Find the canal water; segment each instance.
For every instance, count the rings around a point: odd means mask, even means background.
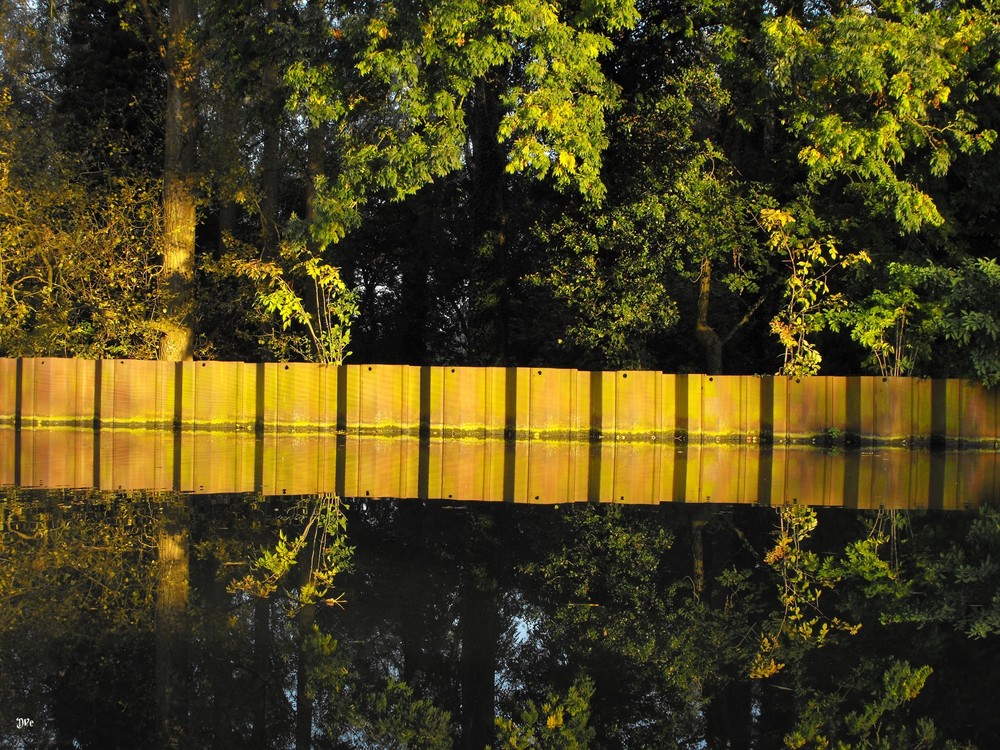
[[[0,434],[0,747],[164,748],[704,748],[859,747],[996,747],[1000,739],[1000,643],[1000,522],[995,454],[702,445],[624,445],[289,438],[271,441],[253,435],[203,441],[196,435],[27,430]]]

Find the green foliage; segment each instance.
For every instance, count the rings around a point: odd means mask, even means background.
[[[1000,268],[995,259],[968,259],[958,270],[950,273],[949,284],[944,296],[944,313],[938,320],[944,338],[959,345],[960,351],[964,352],[974,373],[984,385],[992,387],[1000,384],[1000,348],[997,343],[1000,336],[1000,317],[995,304],[991,302],[1000,291]]]
[[[816,528],[818,521],[815,510],[805,506],[790,505],[779,508],[779,525],[774,546],[763,559],[779,574],[779,597],[782,608],[778,621],[773,624],[772,631],[761,635],[761,647],[750,670],[750,676],[755,679],[766,678],[776,674],[786,665],[778,660],[784,650],[794,652],[804,648],[819,648],[825,645],[828,636],[839,631],[854,635],[862,626],[844,621],[840,617],[827,615],[820,607],[820,600],[825,591],[832,589],[844,576],[844,567],[829,556],[818,554],[805,546],[805,542]]]
[[[899,538],[899,533],[908,527],[904,514],[884,510],[866,520],[867,532],[859,538],[837,534],[845,543],[843,555],[817,551],[824,542],[811,538],[818,530],[818,515],[813,509],[790,506],[783,508],[775,545],[764,560],[780,574],[781,610],[774,615],[752,667],[751,677],[764,680],[761,688],[780,687],[790,708],[783,740],[786,748],[877,748],[918,747],[951,749],[968,746],[944,738],[929,714],[923,692],[938,669],[950,669],[947,655],[934,664],[913,665],[912,659],[930,660],[938,634],[919,636],[898,627],[914,604],[936,612],[949,584],[939,579],[942,589],[931,596],[910,565],[928,556],[928,551]],[[925,645],[909,644],[912,637]]]
[[[568,311],[567,335],[577,344],[600,355],[608,365],[650,367],[650,342],[682,322],[677,298],[691,295],[689,282],[697,282],[705,259],[717,264],[726,288],[737,295],[760,292],[759,282],[767,262],[755,235],[752,220],[761,196],[739,178],[721,150],[696,136],[705,109],[713,111],[728,105],[727,95],[713,71],[694,68],[662,82],[657,91],[624,104],[611,128],[613,166],[605,171],[610,193],[602,206],[590,205],[539,226],[536,232],[548,250],[543,268],[528,278],[548,290]]]
[[[843,707],[835,697],[815,695],[806,705],[794,728],[784,738],[784,746],[790,750],[800,750],[804,748],[836,748],[840,750],[891,750],[902,747],[941,747],[935,742],[936,734],[933,722],[921,717],[912,728],[899,714],[900,710],[919,695],[932,671],[930,667],[913,667],[905,661],[893,661],[883,674],[876,693],[866,698],[861,708],[842,715]]]
[[[886,612],[886,619],[893,622],[940,623],[954,627],[969,638],[984,639],[1000,635],[1000,550],[1000,511],[993,507],[985,507],[980,509],[961,542],[952,542],[938,552],[917,557],[913,574],[913,595]]]
[[[699,717],[751,656],[746,615],[754,586],[741,574],[731,570],[718,587],[726,606],[715,608],[693,595],[690,573],[690,553],[682,543],[675,551],[676,535],[686,530],[673,528],[663,517],[617,506],[560,508],[561,518],[539,542],[544,552],[538,562],[521,566],[537,590],[530,620],[533,628],[521,656],[535,673],[544,668],[548,681],[546,691],[509,701],[504,715],[525,733],[528,722],[516,718],[530,699],[535,707],[545,702],[557,708],[564,686],[580,676],[593,680],[594,692],[589,701],[589,726],[595,730],[593,747],[669,747],[695,745],[702,736]],[[543,736],[542,725],[552,715],[540,710],[533,721],[538,737]],[[670,570],[680,560],[680,570]]]
[[[990,301],[1000,292],[1000,268],[994,259],[967,259],[956,267],[949,268],[933,264],[919,265],[892,262],[887,267],[887,276],[867,298],[837,310],[830,318],[830,327],[835,330],[842,326],[849,327],[852,338],[870,352],[868,363],[877,366],[883,375],[903,375],[935,368],[934,353],[948,351],[947,360],[937,364],[938,374],[951,377],[974,377],[990,388],[1000,383],[1000,354],[997,349],[1000,336],[1000,319]]]
[[[782,122],[800,142],[799,160],[807,167],[809,188],[814,191],[835,179],[843,179],[862,195],[872,212],[891,218],[905,231],[916,231],[925,224],[940,225],[945,221],[927,190],[926,177],[945,175],[957,153],[987,153],[997,134],[980,126],[972,108],[981,90],[968,74],[978,62],[977,48],[997,24],[989,9],[966,9],[960,4],[924,8],[906,0],[882,14],[858,8],[816,18],[812,23],[785,14],[765,23],[766,38],[774,55],[773,77],[786,97]]]
[[[887,268],[888,278],[863,301],[850,303],[830,316],[830,328],[835,331],[842,326],[849,328],[852,338],[869,353],[864,365],[884,376],[902,376],[911,374],[918,363],[925,359],[930,353],[925,307],[928,303],[923,300],[915,287],[919,270],[905,264],[890,263]]]
[[[390,677],[375,688],[366,685],[357,673],[352,671],[348,655],[338,641],[314,626],[306,638],[305,646],[309,668],[308,697],[315,702],[324,736],[340,746],[367,748],[405,748],[415,750],[447,750],[452,747],[450,714],[436,706],[429,700],[418,697],[410,685]]]
[[[6,603],[0,620],[0,632],[8,632],[44,620],[51,638],[75,637],[74,630],[81,622],[96,617],[116,632],[138,626],[151,626],[155,593],[154,557],[147,543],[153,532],[153,518],[149,506],[126,496],[95,496],[87,499],[86,505],[60,503],[57,497],[34,503],[18,491],[6,490],[0,496],[0,595]]]
[[[374,190],[400,200],[433,180],[463,168],[468,133],[467,110],[476,89],[487,81],[510,80],[502,93],[504,111],[494,137],[507,148],[507,170],[552,178],[556,185],[599,199],[604,189],[600,181],[601,152],[605,146],[604,115],[615,96],[601,69],[598,55],[610,48],[608,37],[598,29],[619,30],[636,22],[635,6],[629,1],[587,3],[583,12],[572,13],[559,2],[538,3],[522,0],[496,5],[456,0],[402,8],[393,3],[382,3],[371,16],[348,17],[338,31],[353,56],[351,73],[330,63],[297,63],[290,68],[285,80],[292,92],[289,107],[306,115],[314,125],[324,123],[338,134],[339,170],[335,178],[318,181],[317,219],[310,224],[311,237],[321,246],[338,241],[360,221],[359,209]]]

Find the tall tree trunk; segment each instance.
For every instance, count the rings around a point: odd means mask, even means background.
[[[318,218],[318,212],[317,203],[318,197],[316,185],[317,179],[324,174],[324,134],[322,124],[310,125],[307,135],[307,155],[306,218],[311,226]]]
[[[220,156],[223,163],[222,176],[225,183],[231,183],[238,168],[239,163],[242,157],[239,150],[238,139],[234,134],[239,132],[240,124],[239,102],[236,93],[230,89],[221,93],[221,116],[219,126]],[[235,237],[239,215],[231,187],[226,186],[221,192],[221,200],[218,210],[218,235],[214,249],[215,257],[219,258],[226,250],[226,239]]]
[[[503,363],[507,360],[510,286],[507,237],[506,174],[506,157],[497,139],[502,113],[498,82],[488,80],[477,83],[473,99],[473,107],[469,130],[472,151],[470,200],[473,213],[473,239],[476,256],[473,270],[472,335],[469,345],[471,361],[490,364]],[[498,72],[497,77],[502,79],[505,73]]]
[[[164,220],[164,241],[162,277],[165,284],[164,304],[165,310],[161,323],[164,335],[160,343],[159,359],[171,361],[189,360],[193,358],[195,228],[196,220],[195,181],[194,175],[197,120],[197,89],[198,68],[195,45],[192,35],[197,13],[195,0],[170,0],[165,52],[168,90],[166,104],[165,135],[165,158],[163,182]]]
[[[710,258],[706,258],[702,261],[699,288],[695,335],[704,352],[706,373],[712,375],[720,374],[722,367],[722,341],[716,332],[708,323],[708,315],[710,299],[712,266]]]
[[[265,62],[262,83],[266,105],[264,120],[263,145],[261,159],[261,236],[265,257],[276,257],[279,242],[278,219],[278,202],[280,167],[280,139],[283,104],[280,97],[280,81],[279,60],[277,55],[273,50]],[[269,37],[274,39],[278,7],[278,0],[267,0],[266,7]]]

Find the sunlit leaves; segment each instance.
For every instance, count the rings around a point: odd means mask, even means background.
[[[954,377],[975,377],[989,387],[1000,382],[1000,321],[991,302],[1000,292],[1000,267],[993,259],[967,260],[955,267],[940,266],[932,263],[921,265],[895,262],[888,264],[876,290],[863,300],[852,301],[829,317],[831,328],[847,327],[853,339],[870,352],[868,363],[884,375],[901,375],[924,372],[933,367],[939,375]],[[947,348],[951,353],[946,361],[935,362],[935,354]]]
[[[341,597],[328,597],[337,577],[349,568],[354,549],[347,544],[345,511],[339,498],[331,495],[322,495],[302,500],[296,510],[301,530],[292,538],[283,530],[279,528],[274,546],[265,546],[251,563],[251,572],[241,578],[230,581],[229,588],[230,593],[243,592],[260,599],[267,599],[282,589],[289,592],[291,603],[289,607],[290,614],[296,613],[304,606],[322,602],[328,605],[342,604]],[[289,585],[288,576],[297,566],[306,568],[296,591]]]
[[[614,92],[601,70],[599,56],[610,48],[606,30],[624,28],[637,20],[633,2],[589,2],[576,19],[559,3],[516,0],[496,4],[448,0],[400,10],[395,4],[381,4],[371,16],[350,17],[344,24],[345,34],[356,46],[353,59],[354,72],[300,64],[291,67],[286,79],[293,91],[291,106],[304,112],[314,123],[329,122],[338,132],[343,155],[339,176],[319,186],[323,202],[358,206],[377,188],[398,199],[465,165],[468,136],[467,114],[475,88],[486,80],[502,81],[504,112],[495,137],[506,145],[508,170],[552,178],[558,187],[576,189],[587,196],[600,199],[603,189],[600,179],[601,152],[605,147],[604,114],[614,100]],[[332,221],[344,230],[316,234],[321,241],[337,241],[350,224],[337,219],[335,209],[327,209],[319,221]],[[345,84],[355,72],[359,76],[349,95]]]
[[[819,372],[822,356],[809,337],[827,327],[831,316],[835,316],[847,304],[843,296],[830,290],[828,277],[835,270],[859,263],[870,263],[870,258],[863,252],[841,256],[832,238],[820,241],[794,236],[791,226],[795,220],[791,213],[777,209],[762,209],[760,221],[763,229],[769,233],[768,246],[782,258],[788,270],[783,309],[771,320],[771,329],[785,350],[781,374],[796,376],[813,375]]]
[[[249,279],[257,286],[257,301],[267,313],[277,315],[285,332],[293,326],[301,326],[307,332],[311,347],[310,351],[298,353],[310,361],[339,364],[348,356],[352,321],[359,314],[356,293],[347,287],[340,274],[340,269],[330,265],[301,244],[286,241],[281,248],[280,261],[267,261],[230,252],[217,263],[206,263],[205,268],[216,273],[233,275]],[[307,291],[299,293],[294,286],[296,277],[307,280]]]
[[[777,86],[785,94],[784,123],[802,145],[798,158],[809,168],[809,181],[813,190],[839,176],[866,185],[871,192],[872,209],[893,218],[904,231],[915,231],[925,224],[938,225],[945,221],[925,187],[925,175],[942,176],[949,170],[955,153],[985,153],[991,148],[997,133],[980,125],[970,107],[977,97],[976,82],[968,78],[975,61],[975,49],[997,23],[986,10],[960,10],[947,6],[917,11],[909,7],[897,17],[855,9],[819,18],[812,25],[791,16],[778,16],[766,23],[766,35],[775,55],[773,72]]]
[[[784,746],[790,750],[801,750],[805,748],[837,748],[841,750],[860,748],[937,747],[934,723],[926,718],[919,719],[912,726],[904,713],[907,704],[911,702],[919,695],[932,672],[930,666],[914,667],[905,661],[893,660],[884,671],[879,682],[869,694],[860,696],[862,706],[843,715],[843,699],[835,695],[812,695],[797,719],[795,726],[784,738]],[[854,685],[846,687],[845,692],[850,692]],[[943,747],[956,747],[951,742]]]

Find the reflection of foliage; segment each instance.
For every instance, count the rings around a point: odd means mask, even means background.
[[[266,599],[276,592],[293,567],[305,558],[305,577],[295,593],[291,594],[293,602],[291,610],[293,614],[303,606],[321,602],[331,606],[342,602],[341,597],[327,598],[336,576],[347,569],[354,549],[347,545],[344,509],[340,499],[334,495],[321,495],[303,499],[297,507],[296,515],[303,524],[302,530],[290,540],[284,529],[278,531],[278,539],[273,549],[265,548],[252,564],[252,573],[230,583],[229,589],[232,593],[243,591],[253,596]]]
[[[349,618],[336,608],[314,608],[315,620],[275,617],[281,597],[227,596],[217,575],[259,542],[260,529],[285,528],[284,551],[295,549],[299,529],[313,524],[298,558],[268,547],[269,565],[254,571],[258,586],[278,568],[297,583],[273,582],[278,589],[300,586],[306,548],[316,548],[315,500],[296,504],[292,523],[278,500],[234,495],[229,504],[197,500],[199,513],[178,516],[199,554],[191,557],[189,607],[185,608],[185,656],[175,664],[191,695],[187,708],[192,746],[244,747],[253,728],[266,726],[273,746],[293,746],[297,709],[311,705],[314,748],[450,748],[460,734],[467,630],[470,569],[497,588],[489,599],[503,618],[497,661],[497,736],[493,747],[652,747],[929,748],[992,747],[1000,719],[988,711],[996,691],[1000,510],[960,514],[788,510],[776,534],[770,510],[611,507],[509,508],[508,526],[488,522],[498,509],[370,502],[364,514],[385,536],[365,538],[362,519],[352,519],[360,571],[335,584],[354,587]],[[7,492],[0,502],[0,673],[16,677],[0,685],[0,726],[17,710],[33,710],[45,725],[30,741],[46,747],[65,735],[85,746],[116,746],[108,737],[152,736],[152,642],[157,591],[157,497],[51,494],[32,506],[25,493]],[[780,625],[779,673],[753,681],[746,676],[756,654],[755,632]],[[705,584],[698,597],[690,580],[692,519],[703,526]],[[829,624],[836,618],[865,626],[853,638]],[[719,725],[746,733],[718,734]],[[514,556],[522,567],[502,565]]]
[[[11,739],[16,716],[33,717],[35,726],[18,734],[18,743],[1,747],[52,747],[75,740],[79,746],[124,746],[124,736],[144,744],[151,730],[152,686],[139,686],[121,679],[121,675],[152,668],[149,643],[153,633],[156,590],[155,512],[140,495],[25,493],[9,489],[0,493],[0,670],[0,724],[6,739]],[[116,705],[114,713],[100,710],[106,704]]]
[[[836,692],[824,695],[812,694],[793,729],[784,739],[785,746],[790,749],[835,747],[847,750],[854,748],[928,748],[942,746],[936,743],[936,731],[933,722],[925,718],[918,719],[912,727],[892,715],[919,695],[932,671],[929,666],[914,668],[906,661],[893,661],[881,676],[881,682],[863,702],[859,709],[844,713],[844,695]],[[955,745],[949,743],[943,746],[958,749]],[[836,744],[831,744],[831,737],[837,737]]]
[[[366,685],[352,666],[350,656],[336,639],[316,628],[306,637],[305,647],[309,665],[308,697],[315,702],[325,736],[338,743],[336,747],[382,748],[410,748],[416,750],[451,747],[450,715],[426,699],[418,698],[410,685],[390,677],[377,686]]]
[[[540,709],[530,699],[522,711],[518,721],[503,717],[497,717],[498,747],[513,750],[523,750],[536,747],[540,750],[574,750],[587,747],[595,732],[588,726],[589,714],[589,702],[594,690],[592,682],[586,677],[572,684],[564,697],[550,693]]]
[[[749,590],[743,577],[734,575],[718,588],[724,606],[717,608],[693,595],[689,556],[674,548],[676,537],[685,527],[672,528],[667,516],[650,516],[641,509],[616,506],[566,508],[539,543],[545,552],[540,562],[524,564],[523,569],[538,588],[537,603],[531,610],[532,635],[521,654],[536,681],[539,670],[552,681],[545,691],[516,692],[507,715],[515,718],[530,699],[537,706],[548,694],[563,695],[574,678],[581,674],[594,681],[594,691],[589,701],[589,726],[594,730],[596,747],[676,747],[694,745],[704,734],[704,716],[714,696],[739,675],[739,666],[748,656],[746,609]],[[683,571],[671,570],[669,559],[679,553]]]
[[[749,674],[754,678],[767,678],[779,672],[785,665],[775,658],[784,650],[803,646],[822,647],[831,632],[842,631],[854,635],[861,628],[860,624],[850,624],[835,616],[830,618],[820,608],[820,599],[824,591],[831,589],[845,575],[842,566],[829,556],[824,556],[805,548],[804,543],[816,528],[818,521],[815,510],[805,506],[791,505],[779,509],[779,526],[775,545],[764,559],[780,575],[779,594],[783,610],[773,632],[762,634],[761,647]]]
[[[1000,634],[1000,518],[1000,511],[992,507],[983,507],[969,526],[964,539],[959,542],[952,541],[936,555],[922,555],[916,561],[916,570],[913,576],[914,595],[905,600],[901,610],[890,614],[892,621],[909,621],[924,625],[935,623],[952,625],[970,638],[981,639]]]
[[[89,497],[78,503],[62,503],[55,497],[40,507],[32,505],[19,492],[8,492],[0,502],[0,599],[4,603],[0,617],[0,630],[37,618],[44,618],[48,627],[71,634],[74,620],[89,611],[115,619],[115,627],[128,628],[150,614],[153,596],[152,581],[155,572],[150,564],[155,554],[149,542],[152,513],[149,507],[128,497]]]
[[[782,576],[779,585],[781,608],[772,618],[773,636],[764,636],[763,647],[753,661],[751,677],[759,679],[762,690],[778,688],[787,692],[788,723],[782,731],[785,748],[883,748],[916,747],[956,749],[972,747],[943,738],[934,718],[943,715],[928,706],[922,691],[935,671],[951,667],[937,659],[938,666],[912,664],[934,658],[925,647],[936,643],[938,635],[902,637],[898,624],[906,619],[896,616],[918,592],[907,578],[907,559],[920,559],[926,552],[906,555],[906,541],[899,538],[900,531],[909,527],[897,513],[881,511],[866,520],[867,533],[860,538],[840,533],[837,538],[847,541],[841,556],[806,549],[822,543],[812,539],[818,528],[817,513],[811,509],[794,506],[783,508],[775,545],[764,559]],[[836,631],[850,633],[854,638],[831,638]],[[832,612],[839,612],[858,623],[852,626]]]

